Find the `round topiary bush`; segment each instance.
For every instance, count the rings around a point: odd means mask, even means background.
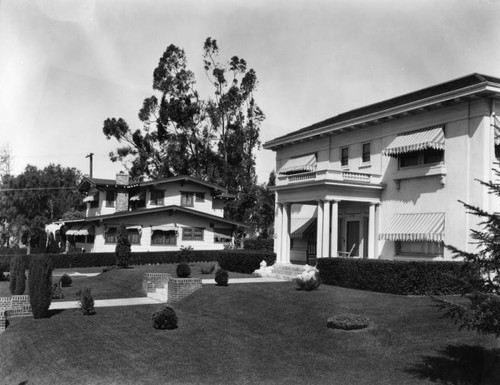
[[[352,314],[341,314],[328,318],[327,323],[327,328],[346,330],[357,330],[366,328],[370,325],[370,320],[366,317],[358,315]]]
[[[212,274],[214,272],[215,268],[215,264],[211,264],[209,265],[205,265],[201,266],[201,270],[200,270],[202,274]]]
[[[60,282],[62,287],[67,287],[71,286],[72,282],[72,281],[71,277],[67,274],[63,274],[60,278],[59,282]]]
[[[155,329],[159,329],[163,330],[167,329],[169,330],[177,328],[177,324],[178,320],[174,309],[167,305],[164,305],[152,315],[153,326]]]
[[[179,263],[176,269],[177,276],[180,278],[187,278],[189,277],[191,273],[191,269],[188,263],[184,262],[180,262],[182,263]]]
[[[227,271],[223,269],[220,269],[216,271],[215,276],[215,280],[218,286],[228,286],[228,273]]]

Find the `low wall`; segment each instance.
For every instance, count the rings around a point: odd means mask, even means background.
[[[168,303],[175,302],[189,295],[198,290],[202,288],[202,283],[200,278],[170,278],[168,281]]]
[[[0,333],[5,331],[6,326],[8,317],[21,316],[28,316],[32,315],[32,312],[29,295],[14,295],[10,297],[0,297]]]
[[[142,286],[143,292],[147,295],[148,293],[155,292],[156,289],[165,287],[167,284],[170,277],[171,279],[171,274],[165,273],[144,273]]]

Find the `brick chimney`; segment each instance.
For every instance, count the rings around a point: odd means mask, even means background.
[[[128,207],[129,195],[127,187],[129,183],[129,174],[120,173],[116,175],[116,185],[117,189],[116,204],[116,212],[121,212],[128,211]]]

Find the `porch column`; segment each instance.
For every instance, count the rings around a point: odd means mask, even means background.
[[[338,234],[339,230],[338,225],[338,201],[331,201],[331,227],[330,248],[331,254],[329,255],[333,258],[338,257]]]
[[[291,208],[291,204],[285,203],[283,208],[282,231],[282,240],[281,259],[281,263],[288,264],[290,263],[290,245],[291,247],[290,238],[290,228]]]
[[[282,229],[283,207],[283,203],[276,203],[275,216],[275,230],[274,249],[277,258],[276,262],[279,263],[281,262],[282,236]]]
[[[375,214],[377,205],[374,203],[370,203],[369,209],[368,230],[368,258],[373,260],[376,256],[375,247],[375,239],[376,235],[375,233],[376,225],[375,227],[376,221]]]
[[[317,210],[317,232],[316,253],[316,257],[321,259],[322,255],[323,247],[322,248],[323,242],[322,243],[323,238],[323,226],[324,222],[323,218],[324,206],[324,202],[321,200],[318,201]]]
[[[324,258],[330,258],[330,217],[331,201],[324,201],[323,216],[323,233],[322,256]]]

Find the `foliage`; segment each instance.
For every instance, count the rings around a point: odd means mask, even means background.
[[[274,248],[274,239],[264,238],[262,238],[258,237],[260,238],[247,239],[245,240],[244,245],[244,249],[247,250],[265,251],[269,251],[272,252]]]
[[[320,284],[319,272],[318,269],[312,266],[306,265],[304,270],[301,274],[296,277],[295,281],[299,288],[299,289],[308,291],[317,290]]]
[[[64,298],[61,282],[53,284],[52,295],[51,299],[60,299]]]
[[[225,252],[220,252],[217,257],[217,260],[221,268],[230,271],[248,274],[252,274],[256,270],[260,268],[261,261],[265,260],[268,266],[275,264],[276,257],[274,253],[265,252],[237,251],[227,251]]]
[[[42,255],[40,256],[32,256],[29,268],[29,279],[28,281],[29,285],[30,301],[33,313],[34,319],[47,318],[52,296],[52,271],[53,267],[51,259],[48,256]]]
[[[84,315],[92,315],[96,314],[96,312],[94,306],[94,300],[91,293],[91,289],[89,288],[84,288],[76,293],[76,295],[78,299],[78,311],[79,311]]]
[[[228,271],[223,269],[218,269],[215,274],[215,280],[217,285],[220,286],[227,286],[228,284]]]
[[[123,119],[109,118],[104,121],[103,132],[107,139],[113,138],[125,145],[109,155],[112,161],[119,161],[129,168],[132,178],[148,177],[153,179],[178,175],[191,175],[224,186],[232,193],[255,181],[255,148],[260,145],[259,134],[264,115],[254,100],[253,94],[257,86],[257,77],[254,69],[247,69],[246,61],[235,56],[225,65],[218,62],[219,47],[215,39],[207,38],[203,47],[203,62],[206,74],[213,87],[213,97],[204,100],[196,90],[195,74],[187,68],[187,58],[184,50],[172,44],[167,47],[153,73],[153,88],[158,94],[145,99],[138,115],[143,124],[142,129],[132,130]]]
[[[177,255],[177,259],[176,261],[177,263],[186,262],[192,261],[194,255],[192,246],[182,246],[179,251]]]
[[[15,247],[21,245],[27,245],[35,252],[45,252],[46,241],[44,227],[46,223],[62,217],[64,213],[70,210],[79,211],[84,211],[85,207],[80,195],[76,191],[76,187],[81,177],[81,173],[74,168],[64,168],[59,165],[51,164],[43,169],[28,165],[19,176],[4,175],[1,181],[1,186],[4,190],[0,198],[0,230],[2,238],[2,245],[8,247]]]
[[[212,274],[214,272],[215,268],[215,264],[212,264],[208,265],[202,265],[200,270],[202,274]]]
[[[177,316],[174,309],[167,305],[163,305],[160,309],[153,313],[152,317],[153,325],[154,329],[166,330],[164,329],[171,330],[177,328],[178,320]]]
[[[182,262],[178,264],[176,270],[177,277],[182,278],[188,278],[191,274],[191,269],[188,263],[186,262]]]
[[[123,268],[127,268],[129,266],[131,257],[131,245],[128,236],[127,230],[123,222],[119,227],[117,231],[117,244],[115,250],[116,263],[119,267]]]
[[[357,330],[365,328],[369,326],[370,320],[366,317],[358,315],[346,313],[347,314],[341,314],[333,316],[328,318],[327,323],[327,327],[332,329],[353,330]]]
[[[479,272],[478,279],[472,283],[472,289],[462,294],[469,300],[467,305],[460,304],[442,299],[436,300],[440,308],[445,311],[444,317],[449,318],[460,324],[460,328],[466,328],[484,334],[492,334],[500,338],[500,245],[498,241],[500,236],[500,215],[488,212],[476,206],[461,202],[469,213],[479,218],[482,229],[471,229],[471,237],[475,242],[477,252],[467,252],[450,245],[445,246],[453,253],[454,258],[462,258],[465,263],[465,269]],[[487,187],[490,194],[494,194],[500,197],[500,185],[492,182],[480,182],[483,186]],[[496,171],[498,177],[500,172]]]
[[[26,264],[26,257],[23,255],[15,255],[11,257],[10,264],[10,291],[12,295],[23,295],[25,291],[26,285],[26,275],[25,273],[27,265]]]
[[[62,287],[67,287],[71,286],[72,282],[72,278],[67,274],[65,273],[60,277],[59,282],[61,283]]]
[[[364,259],[331,258],[333,259],[318,259],[317,266],[320,272],[320,277],[323,284],[332,285],[355,289],[403,295],[445,295],[462,293],[466,289],[471,290],[471,286],[465,287],[464,282],[473,282],[478,279],[478,274],[472,270],[464,269],[464,265],[459,262],[412,262]]]

